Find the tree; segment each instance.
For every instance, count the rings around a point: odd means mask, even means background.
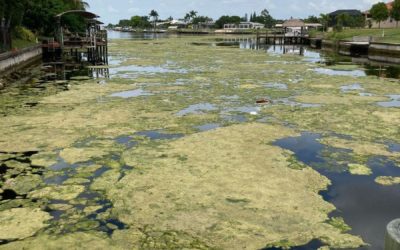
[[[134,27],[135,28],[139,28],[144,29],[152,26],[150,22],[149,23],[149,18],[146,16],[136,16],[138,15],[131,17],[130,22],[130,26]]]
[[[396,21],[396,27],[398,27],[398,24],[400,20],[400,0],[395,0],[393,4],[391,13],[390,14],[392,18]]]
[[[193,24],[204,23],[212,21],[213,19],[206,16],[196,16],[196,17],[192,19],[192,22]]]
[[[255,12],[252,19],[254,20],[251,22],[256,22],[264,24],[267,27],[272,27],[275,23],[276,22],[274,18],[272,17],[267,9],[263,9],[258,17],[256,13]]]
[[[304,22],[309,23],[319,23],[319,18],[317,16],[311,15],[309,16],[307,17],[309,18],[304,19]]]
[[[190,18],[192,19],[196,17],[198,12],[193,10],[189,12]]]
[[[123,19],[119,21],[118,26],[123,27],[127,27],[131,26],[131,20],[125,19]]]
[[[156,23],[158,19],[159,15],[157,11],[153,10],[152,9],[149,15],[153,20],[153,26],[155,30],[156,27]]]
[[[230,23],[239,24],[241,22],[241,18],[238,16],[221,16],[216,22],[216,27],[219,28],[223,28],[225,23],[226,24]]]
[[[343,27],[348,26],[348,24],[350,20],[350,18],[351,18],[349,14],[345,13],[343,13],[339,14],[336,18],[337,24],[336,22],[336,27],[339,31],[342,30]]]
[[[326,31],[330,21],[330,16],[327,14],[320,14],[319,22],[323,27],[323,31]]]
[[[11,49],[12,38],[11,37],[11,33],[14,28],[22,23],[23,15],[25,11],[26,4],[25,0],[19,1],[0,0],[0,24],[1,38],[0,42],[1,50],[7,50]]]
[[[184,20],[187,24],[190,20],[190,14],[188,13],[187,12],[184,18]]]
[[[389,16],[389,12],[385,3],[381,2],[372,6],[370,13],[372,17],[372,19],[379,23],[379,29],[380,27],[381,21],[387,20]]]
[[[186,22],[190,22],[193,23],[193,20],[196,16],[197,18],[197,13],[199,12],[192,10],[190,12],[186,13],[186,14],[184,18],[184,19]]]

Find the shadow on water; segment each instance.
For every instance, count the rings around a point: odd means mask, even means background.
[[[293,152],[298,160],[310,166],[326,177],[330,179],[332,183],[327,190],[320,193],[326,201],[334,204],[337,209],[330,215],[343,217],[345,221],[352,229],[350,233],[361,236],[365,242],[371,245],[362,249],[383,249],[385,230],[387,223],[396,218],[400,217],[400,191],[399,186],[383,186],[374,182],[375,178],[379,176],[400,176],[400,168],[395,163],[383,156],[375,156],[368,159],[367,164],[371,169],[374,174],[366,176],[351,175],[347,170],[347,163],[351,163],[350,150],[339,149],[324,145],[319,142],[321,135],[309,133],[302,133],[301,137],[291,137],[278,140],[273,144]]]
[[[161,131],[157,130],[153,130],[151,131],[144,131],[135,133],[135,135],[147,137],[151,140],[165,140],[178,139],[183,137],[185,135],[183,134],[172,134],[164,133]]]
[[[363,66],[363,69],[356,74],[364,76],[364,75],[398,79],[400,78],[400,68],[399,64],[393,63],[386,63],[372,60],[367,57],[357,57],[343,56],[333,52],[316,50],[304,45],[284,45],[278,44],[274,45],[264,44],[257,44],[255,37],[230,37],[232,38],[216,39],[216,42],[228,44],[239,44],[239,48],[243,49],[260,50],[265,50],[268,54],[277,56],[287,54],[298,55],[302,57],[304,62],[315,63],[321,63],[319,64],[330,66],[344,63]]]
[[[113,207],[111,200],[105,199],[103,194],[99,192],[91,190],[90,186],[92,185],[95,180],[111,169],[109,166],[102,166],[85,178],[88,181],[79,185],[84,186],[84,191],[77,196],[73,201],[85,201],[84,203],[76,202],[72,202],[64,200],[49,200],[49,205],[64,205],[71,206],[71,209],[66,210],[52,209],[48,206],[46,210],[53,218],[52,220],[55,225],[60,224],[60,228],[64,227],[63,225],[69,216],[68,211],[74,210],[81,214],[84,213],[85,208],[89,206],[100,207],[81,219],[83,222],[90,221],[97,224],[96,230],[104,232],[111,236],[114,230],[121,229],[125,229],[126,225],[117,219],[111,218],[101,218],[99,215],[106,212]],[[49,168],[53,171],[61,171],[60,175],[55,176],[44,180],[47,184],[63,185],[64,182],[74,177],[78,168],[84,168],[94,164],[92,161],[76,164],[69,164],[59,157],[57,163]],[[92,230],[92,228],[85,229],[85,228],[74,229],[72,224],[70,225],[62,229],[62,233],[66,233],[70,231],[79,231]],[[125,169],[121,169],[121,174],[124,174]]]
[[[313,240],[308,243],[304,245],[300,246],[291,247],[290,249],[293,250],[316,250],[320,248],[321,247],[325,246],[325,244],[318,240]],[[268,247],[266,248],[261,249],[264,250],[283,250],[287,248],[277,247]]]

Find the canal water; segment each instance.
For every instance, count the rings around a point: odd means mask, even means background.
[[[400,177],[400,168],[396,160],[381,156],[370,156],[365,163],[373,172],[369,176],[356,176],[349,173],[347,163],[351,161],[352,149],[341,149],[324,145],[320,141],[325,135],[304,130],[300,136],[285,138],[275,141],[274,145],[293,152],[297,160],[311,167],[330,180],[331,184],[327,190],[319,193],[325,200],[335,205],[336,209],[329,217],[343,217],[346,223],[352,228],[350,233],[361,236],[369,245],[361,249],[382,249],[386,223],[393,219],[400,217],[400,185],[383,186],[376,183],[375,178],[382,176]],[[66,162],[58,155],[57,161],[47,170],[32,164],[30,157],[39,152],[13,152],[0,159],[0,172],[3,176],[2,183],[7,181],[5,176],[9,175],[13,177],[27,174],[41,177],[44,183],[60,185],[72,179],[78,182],[77,175],[86,177],[82,184],[84,189],[76,199],[80,201],[85,200],[90,202],[72,204],[67,200],[49,199],[46,209],[54,218],[52,226],[62,228],[61,233],[75,230],[71,224],[64,223],[75,214],[69,214],[63,209],[66,205],[83,214],[89,207],[94,207],[79,223],[86,225],[93,229],[112,235],[113,231],[126,229],[128,227],[116,218],[104,218],[99,215],[111,209],[113,205],[100,191],[94,191],[89,188],[96,180],[112,170],[107,164],[101,165],[91,174],[80,172],[82,168],[92,166],[95,162],[88,161],[71,164]],[[253,50],[278,57],[284,54],[291,54],[301,58],[301,62],[321,65],[314,69],[316,73],[333,76],[347,76],[354,77],[375,76],[396,79],[400,79],[400,66],[377,63],[364,59],[337,56],[301,46],[282,46],[256,45],[253,38],[222,37],[210,38],[206,42],[190,44],[193,46],[210,46],[233,47],[243,50]],[[39,65],[34,74],[27,76],[24,82],[12,84],[1,92],[3,105],[0,109],[0,116],[7,117],[36,107],[39,98],[70,90],[69,80],[84,81],[96,76],[96,72],[85,69],[74,70],[55,75]],[[220,104],[201,102],[176,111],[176,116],[181,117],[192,114],[218,113],[222,119],[194,127],[200,132],[209,131],[231,124],[246,122],[263,110],[258,105],[237,105],[238,97],[230,93],[220,99],[225,99],[225,103]],[[118,66],[121,62],[120,57],[110,55],[110,78],[115,77],[129,79],[135,78],[142,74],[162,73],[185,74],[187,70],[138,65],[130,66]],[[126,149],[134,148],[142,140],[176,140],[185,136],[181,133],[171,133],[161,130],[138,131],[132,135],[122,135],[114,139],[117,144]],[[110,32],[109,39],[155,40],[169,38],[168,34],[145,34]],[[127,99],[155,95],[141,88],[129,90],[117,91],[108,97]],[[304,108],[321,107],[319,104],[297,102],[286,97],[275,99],[275,104]],[[7,189],[2,194],[2,204],[11,200],[24,200],[26,196]],[[390,100],[378,104],[389,108],[399,108],[399,96],[393,93]],[[363,67],[352,70],[334,70],[323,68],[327,66],[357,64]],[[292,249],[317,249],[325,244],[314,239],[308,245],[295,247]],[[267,88],[285,91],[289,87],[284,83],[274,82],[263,85]],[[341,91],[363,91],[362,86],[358,84],[344,85]],[[121,178],[135,166],[123,165],[118,170]],[[394,152],[400,151],[399,143],[387,141],[388,148]],[[121,162],[121,155],[112,153],[107,156],[116,162]],[[77,147],[90,145],[94,141],[88,140],[76,143]],[[267,123],[274,119],[268,116],[259,118],[258,122]],[[100,75],[97,80],[99,84],[107,83],[108,78]],[[17,164],[24,164],[29,170],[15,170]],[[53,170],[56,174],[48,174]],[[29,203],[36,203],[35,199]]]

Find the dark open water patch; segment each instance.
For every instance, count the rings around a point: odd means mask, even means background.
[[[315,239],[304,245],[300,246],[296,246],[289,248],[292,250],[316,250],[322,247],[327,245],[323,243],[319,240],[317,240]],[[264,250],[283,250],[287,248],[277,247],[268,247],[266,248],[261,249]]]
[[[388,146],[388,150],[391,152],[400,152],[400,144],[395,142],[390,142],[386,145]]]
[[[123,135],[116,138],[115,137],[115,141],[119,144],[123,145],[128,149],[130,149],[136,146],[138,143],[139,142],[135,141],[133,137],[125,135]]]
[[[154,140],[165,140],[178,139],[183,137],[185,135],[180,133],[175,134],[163,133],[162,131],[158,130],[152,130],[150,131],[143,131],[135,133],[135,135],[148,137],[149,139]]]
[[[325,200],[335,205],[337,209],[330,215],[343,217],[345,221],[352,229],[350,233],[356,235],[360,235],[366,243],[371,245],[362,249],[383,249],[386,224],[392,220],[400,217],[400,190],[399,186],[383,186],[374,182],[375,178],[379,176],[400,176],[400,169],[394,162],[387,158],[382,156],[375,156],[368,159],[367,164],[374,173],[369,176],[362,176],[352,175],[346,171],[346,161],[351,158],[345,155],[352,151],[334,148],[320,143],[317,139],[321,138],[320,134],[304,133],[299,137],[291,137],[278,140],[273,144],[293,152],[298,160],[310,166],[331,180],[332,184],[327,190],[320,193]],[[330,156],[334,153],[334,157]]]

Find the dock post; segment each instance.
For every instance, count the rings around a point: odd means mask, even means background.
[[[400,250],[400,219],[395,219],[397,220],[394,220],[388,224],[386,230],[385,243],[384,250]]]
[[[259,32],[257,29],[256,36],[256,41],[257,47],[259,44],[259,38],[260,40],[259,36]]]

